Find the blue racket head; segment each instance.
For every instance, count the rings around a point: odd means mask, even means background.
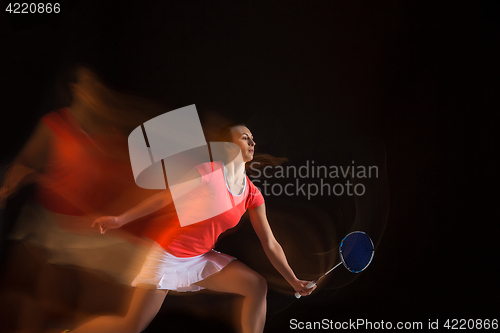
[[[340,250],[340,256],[345,267],[350,271],[354,273],[358,273],[362,271],[371,263],[374,253],[374,246],[372,241],[368,235],[361,231],[354,231],[345,236],[340,245],[339,252]]]

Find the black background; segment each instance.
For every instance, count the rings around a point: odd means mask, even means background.
[[[150,98],[172,109],[192,104],[209,109],[235,120],[252,120],[256,129],[271,120],[280,124],[287,155],[292,161],[315,159],[327,164],[333,161],[332,150],[352,138],[382,141],[386,149],[390,207],[386,228],[372,266],[352,283],[328,298],[315,296],[291,302],[291,306],[268,319],[267,332],[285,332],[291,318],[308,321],[326,318],[337,320],[364,318],[376,321],[428,320],[452,318],[498,318],[498,252],[497,175],[494,165],[498,151],[493,139],[497,131],[499,50],[499,5],[492,1],[458,2],[420,2],[402,1],[354,2],[313,1],[264,3],[113,1],[80,1],[66,4],[62,13],[49,19],[2,14],[2,119],[1,144],[3,163],[8,162],[20,148],[39,118],[54,107],[53,90],[56,74],[64,65],[77,61],[85,61],[95,66],[113,87]],[[215,331],[222,329],[216,324],[187,315],[172,317],[164,310],[147,332],[163,331],[182,326],[183,320]],[[326,204],[319,200],[310,203],[319,206]]]

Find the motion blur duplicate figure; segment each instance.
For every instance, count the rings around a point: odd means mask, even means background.
[[[36,183],[35,196],[23,209],[10,238],[20,241],[42,259],[41,270],[30,273],[30,285],[36,285],[36,292],[26,291],[27,301],[9,304],[17,309],[15,314],[24,313],[27,320],[19,318],[20,326],[40,331],[51,317],[71,319],[82,303],[86,302],[87,308],[94,303],[95,294],[81,285],[97,283],[80,269],[98,274],[119,282],[129,284],[140,268],[142,262],[138,257],[135,264],[137,268],[134,273],[133,262],[142,250],[130,242],[129,235],[104,237],[90,227],[97,216],[121,213],[125,208],[140,202],[151,195],[150,191],[139,189],[130,177],[130,165],[128,156],[127,137],[128,131],[139,123],[140,115],[125,111],[121,108],[120,95],[106,87],[90,69],[78,66],[74,72],[74,79],[70,85],[72,100],[69,106],[49,113],[43,116],[30,138],[7,170],[0,193],[1,206],[23,186],[30,183]],[[23,262],[16,262],[10,271],[14,276],[16,269],[22,269]],[[61,270],[59,267],[79,267],[80,270]],[[79,299],[75,308],[75,300],[70,298]]]

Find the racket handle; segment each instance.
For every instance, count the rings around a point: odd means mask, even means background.
[[[306,288],[310,289],[311,288],[315,286],[316,284],[316,282],[313,281],[309,282],[306,286]],[[296,291],[295,296],[297,299],[301,298],[301,296],[298,291],[297,293]]]

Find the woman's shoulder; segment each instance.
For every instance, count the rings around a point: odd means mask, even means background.
[[[57,109],[49,112],[43,115],[41,119],[43,122],[44,120],[51,121],[49,120],[58,121],[62,121],[66,120],[69,116],[70,112],[68,108],[64,107],[63,108]]]
[[[223,163],[219,161],[214,161],[212,162],[208,162],[202,163],[196,166],[196,170],[197,169],[203,174],[210,174],[223,169]]]
[[[214,174],[217,170],[221,170],[223,166],[221,162],[215,161],[213,162],[207,162],[199,164],[195,167],[196,171],[197,169],[200,175],[201,174],[203,181],[203,183],[207,183],[210,182]]]
[[[61,130],[61,129],[69,126],[71,117],[70,112],[68,108],[62,108],[47,113],[41,117],[40,121],[46,125],[54,131]]]
[[[247,193],[248,193],[247,200],[247,209],[252,209],[257,207],[261,205],[265,202],[265,200],[259,188],[254,184],[253,183],[250,178],[246,174],[246,178],[248,190]]]
[[[250,193],[254,193],[254,196],[256,193],[260,194],[260,190],[259,189],[252,181],[248,176],[249,175],[245,175],[246,177],[246,182]]]
[[[195,168],[203,174],[207,174],[212,172],[214,171],[214,167],[213,163],[215,162],[207,162],[199,164],[195,167]]]

